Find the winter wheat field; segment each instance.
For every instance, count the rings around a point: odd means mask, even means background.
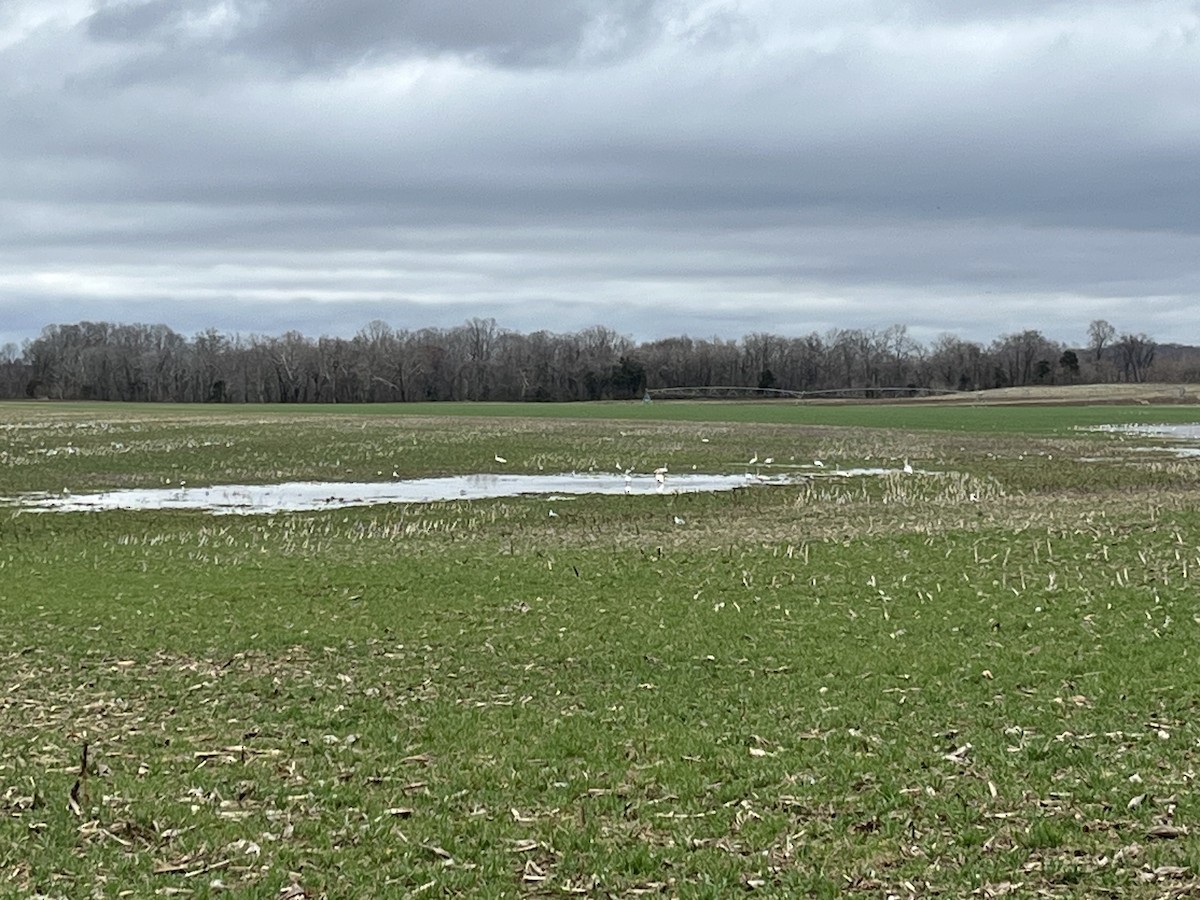
[[[1200,598],[1200,463],[1187,440],[1126,425],[1200,422],[1200,407],[1175,405],[1037,407],[701,404],[319,408],[216,408],[26,403],[0,407],[0,896],[56,897],[795,897],[1172,897],[1200,893]],[[217,487],[320,483],[327,500],[348,484],[387,487],[477,475],[620,479],[611,494],[551,492],[255,509],[252,490],[232,510],[156,502]],[[138,502],[88,509],[93,494],[132,489]],[[703,474],[741,479],[732,489],[690,489]]]

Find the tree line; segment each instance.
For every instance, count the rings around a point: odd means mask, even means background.
[[[163,325],[88,322],[48,325],[35,340],[0,348],[0,396],[77,400],[233,403],[344,403],[436,401],[571,401],[639,398],[649,391],[677,387],[729,387],[755,392],[852,390],[868,396],[885,389],[969,391],[1011,386],[1114,381],[1200,381],[1200,349],[1159,345],[1145,334],[1121,333],[1105,320],[1092,321],[1083,345],[1069,348],[1032,329],[1004,335],[986,345],[945,334],[927,346],[912,338],[903,324],[880,329],[839,329],[794,338],[755,332],[739,339],[675,337],[638,343],[602,325],[563,334],[542,331],[526,334],[501,328],[493,319],[473,318],[456,327],[404,330],[374,320],[351,338],[307,337],[293,330],[277,336],[223,334],[211,329],[188,338]]]

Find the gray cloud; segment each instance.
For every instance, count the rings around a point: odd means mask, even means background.
[[[1164,339],[1193,340],[1200,257],[1200,102],[1195,87],[1197,6],[1188,2],[955,4],[934,0],[886,6],[870,0],[818,6],[773,0],[512,2],[288,3],[200,0],[102,2],[14,0],[0,14],[0,310],[12,335],[29,314],[58,320],[160,318],[185,332],[211,326],[233,330],[339,332],[394,311],[409,328],[490,314],[509,327],[566,330],[599,322],[638,336],[909,325],[916,335],[952,331],[981,340],[1028,326],[1080,341],[1089,319],[1103,317]]]
[[[228,55],[281,64],[289,73],[343,68],[412,56],[429,57],[453,54],[500,66],[526,67],[601,62],[620,58],[658,35],[664,23],[659,0],[490,0],[486,3],[446,2],[439,0],[187,0],[104,0],[87,20],[87,34],[97,41],[134,46],[143,63],[158,56],[189,56],[193,64]]]

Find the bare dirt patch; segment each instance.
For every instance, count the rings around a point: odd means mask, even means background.
[[[1137,384],[1121,383],[1116,384],[1042,385],[994,389],[990,390],[912,399],[902,402],[984,405],[1084,405],[1107,404],[1119,405],[1136,404],[1156,405],[1169,404],[1200,404],[1200,385],[1186,384],[1152,383]]]

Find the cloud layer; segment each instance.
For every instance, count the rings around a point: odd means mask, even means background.
[[[1169,341],[1194,342],[1200,284],[1200,94],[1200,7],[1186,2],[870,2],[806,5],[773,0],[499,0],[486,4],[429,0],[103,0],[95,3],[10,0],[0,14],[0,305],[0,342],[29,337],[50,320],[163,321],[181,330],[352,332],[374,317],[412,328],[488,315],[517,330],[575,330],[598,322],[635,337],[907,325],[918,338],[948,331],[978,340],[1033,327],[1061,340],[1081,341],[1095,317]]]

